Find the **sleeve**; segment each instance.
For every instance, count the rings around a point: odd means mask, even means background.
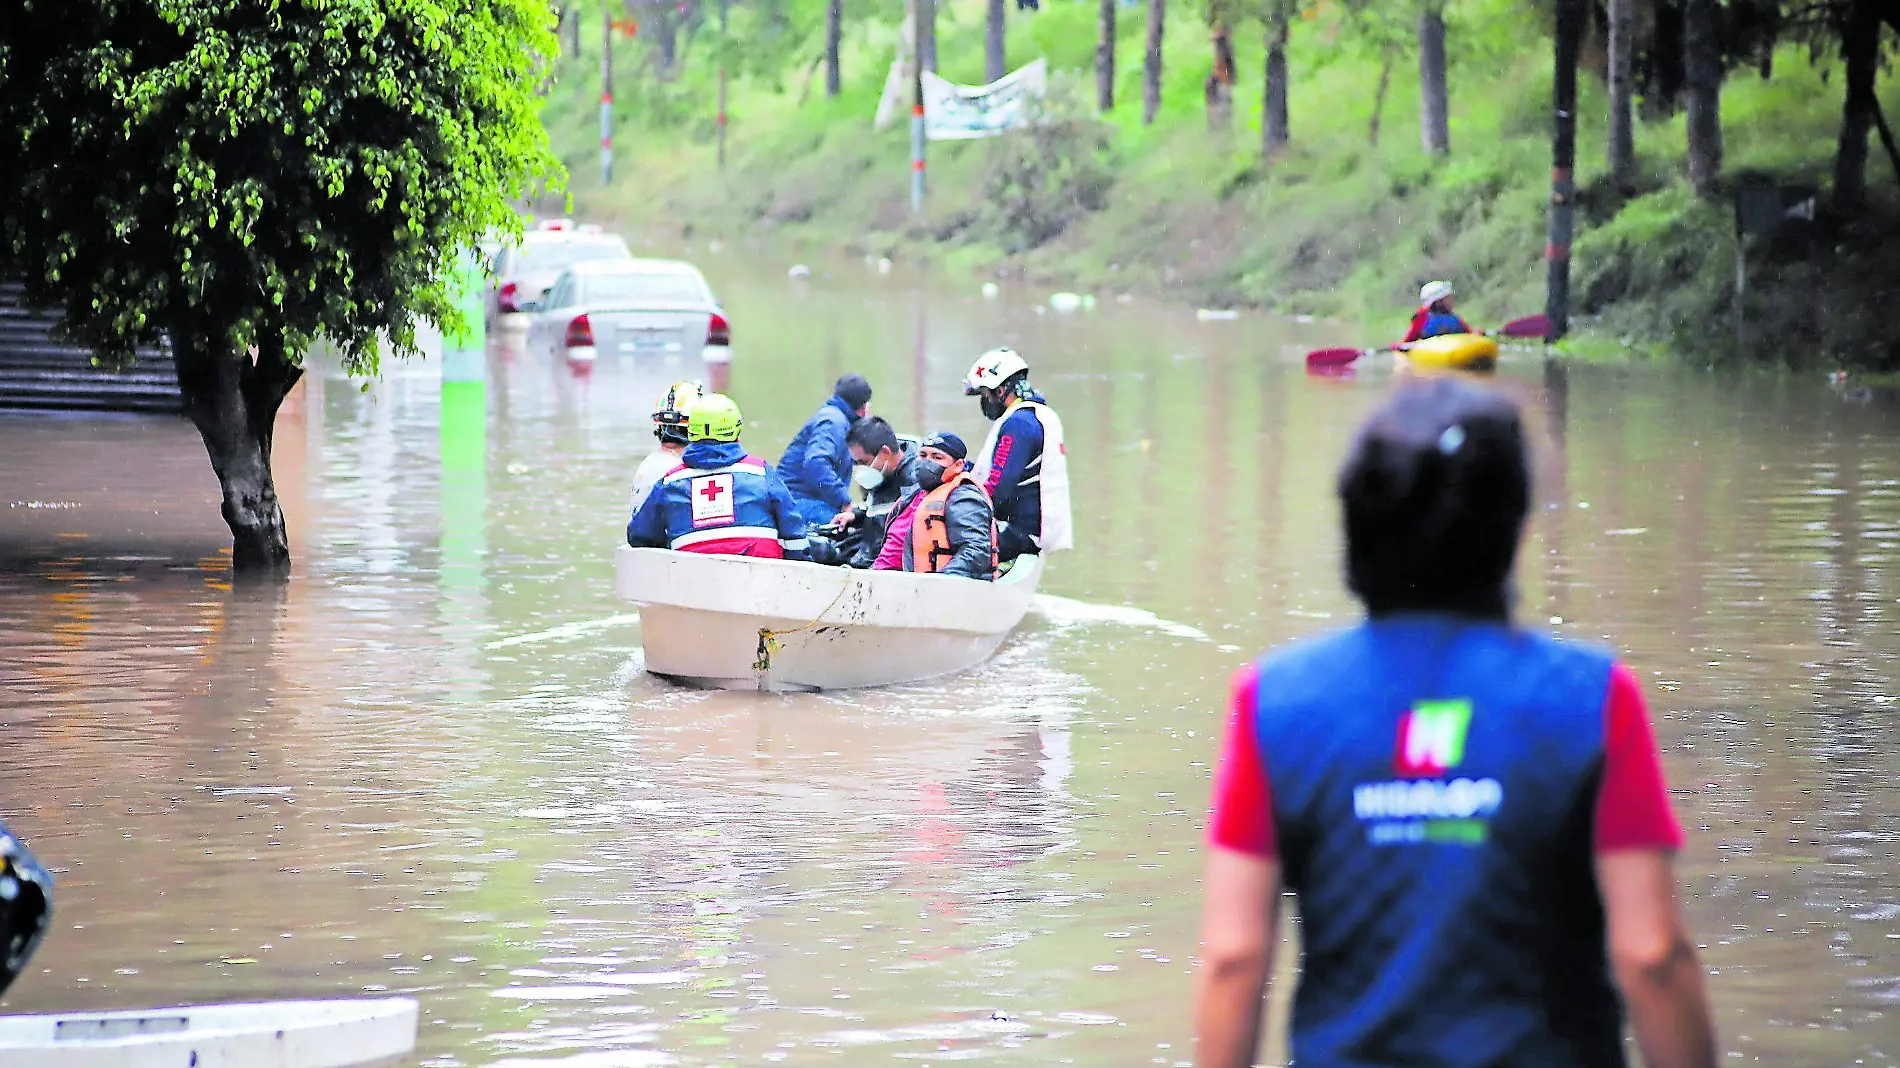
[[[1460,332],[1468,334],[1473,333],[1477,333],[1471,327],[1468,322],[1459,317],[1454,316],[1458,323]]]
[[[1208,827],[1208,840],[1213,845],[1270,859],[1277,856],[1277,837],[1273,819],[1271,789],[1258,747],[1256,696],[1258,670],[1251,665],[1234,674],[1228,726],[1215,773],[1212,804]]]
[[[1429,309],[1420,309],[1413,316],[1406,335],[1401,343],[1410,343],[1420,340],[1424,327],[1429,315]]]
[[[1654,734],[1638,680],[1628,668],[1618,664],[1612,671],[1604,708],[1605,756],[1596,809],[1595,850],[1600,853],[1629,850],[1678,851],[1684,843],[1684,835],[1672,811]]]
[[[664,500],[667,495],[665,484],[655,486],[633,515],[627,528],[627,543],[633,547],[666,547],[668,543],[664,514]]]
[[[990,533],[993,513],[986,496],[975,485],[965,485],[958,488],[951,496],[946,513],[953,556],[940,573],[987,581],[994,579],[992,563],[993,548]]]
[[[903,550],[914,522],[917,496],[899,504],[899,510],[888,523],[886,536],[873,564],[873,570],[901,570],[903,566]]]
[[[823,418],[817,422],[807,442],[806,451],[800,462],[803,481],[817,488],[821,499],[828,505],[840,511],[850,504],[849,490],[836,470],[836,457],[845,450],[846,427],[837,418]]]
[[[805,519],[795,506],[788,488],[779,476],[768,469],[765,476],[779,535],[780,545],[786,560],[809,560],[808,526]]]
[[[1030,460],[1041,444],[1040,423],[1030,409],[1019,408],[1006,417],[1008,422],[1000,433],[990,460],[990,471],[984,487],[994,501],[998,498],[1000,486],[1005,496],[1018,485]]]

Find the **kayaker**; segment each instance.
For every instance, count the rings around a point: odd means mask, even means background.
[[[634,475],[630,513],[637,512],[662,476],[681,465],[680,458],[687,444],[687,419],[691,404],[706,392],[701,384],[694,381],[675,382],[656,403],[652,418],[659,447],[642,460]]]
[[[863,503],[848,510],[850,518],[844,525],[851,551],[846,562],[856,568],[871,568],[880,550],[889,517],[900,501],[917,484],[914,466],[920,453],[917,444],[903,441],[887,421],[877,416],[869,416],[854,426],[847,440],[855,466],[854,479],[865,492]]]
[[[1511,573],[1532,493],[1520,412],[1503,394],[1442,377],[1404,387],[1365,424],[1340,475],[1347,585],[1366,607],[1367,621],[1279,651],[1237,674],[1210,819],[1197,1014],[1200,1065],[1227,1068],[1254,1064],[1265,987],[1273,972],[1283,885],[1298,897],[1303,955],[1289,1033],[1295,1064],[1624,1066],[1623,1009],[1651,1068],[1713,1068],[1717,1058],[1701,970],[1677,903],[1673,856],[1682,846],[1638,678],[1606,651],[1532,632],[1510,622]]]
[[[930,436],[920,445],[914,467],[917,483],[897,505],[873,569],[899,570],[993,580],[997,572],[997,529],[989,497],[968,469],[966,444],[954,433],[940,432]]]
[[[20,975],[51,925],[53,880],[27,850],[23,843],[0,824],[0,994]]]
[[[1403,344],[1443,335],[1477,333],[1453,312],[1454,290],[1451,282],[1439,280],[1426,283],[1421,289],[1419,295],[1420,307],[1413,317]]]
[[[999,531],[998,556],[1004,563],[1023,555],[1065,550],[1073,547],[1066,450],[1061,420],[1029,382],[1029,365],[1016,351],[1005,347],[985,352],[972,367],[964,382],[966,394],[978,397],[983,413],[993,423],[988,439],[976,458],[974,474],[991,498]]]
[[[836,381],[834,393],[800,429],[787,447],[776,469],[794,498],[800,512],[811,527],[821,527],[842,519],[851,502],[848,486],[853,464],[847,445],[847,435],[856,421],[868,415],[873,389],[862,375],[846,374]]]
[[[689,441],[677,466],[666,474],[631,519],[627,529],[627,544],[636,547],[662,547],[685,552],[792,559],[807,557],[807,526],[781,480],[765,461],[747,454],[739,442],[743,419],[737,404],[723,394],[707,393],[691,406],[687,424]]]

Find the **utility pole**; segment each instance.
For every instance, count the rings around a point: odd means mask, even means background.
[[[716,123],[717,165],[722,171],[726,162],[727,114],[727,61],[726,50],[728,46],[728,16],[729,0],[720,0],[719,8],[720,24],[720,61],[717,74],[718,80],[718,94]]]
[[[913,92],[913,111],[911,127],[912,167],[911,196],[912,214],[922,213],[926,186],[925,144],[926,140],[922,56],[918,46],[922,12],[922,0],[912,0],[912,46],[910,50],[910,67]]]
[[[601,64],[600,151],[601,180],[604,187],[610,183],[612,174],[612,71],[613,35],[612,0],[602,0],[603,51]]]
[[[1557,0],[1554,42],[1552,176],[1547,245],[1547,296],[1546,313],[1551,322],[1550,339],[1566,336],[1568,327],[1571,251],[1573,231],[1577,66],[1586,15],[1585,0]]]

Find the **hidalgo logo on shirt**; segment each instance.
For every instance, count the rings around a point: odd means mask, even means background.
[[[1462,763],[1472,712],[1471,702],[1466,699],[1419,701],[1400,720],[1394,759],[1395,772],[1402,777],[1415,778],[1438,777]]]
[[[717,474],[692,479],[690,485],[691,513],[695,529],[716,525],[732,523],[735,519],[734,494],[734,479],[732,474]]]
[[[1473,708],[1468,698],[1418,702],[1400,718],[1393,760],[1396,780],[1360,783],[1353,787],[1353,813],[1366,827],[1367,840],[1376,846],[1418,843],[1477,845],[1489,840],[1489,820],[1504,803],[1502,783],[1491,777],[1460,777],[1447,781],[1443,776],[1463,763]]]

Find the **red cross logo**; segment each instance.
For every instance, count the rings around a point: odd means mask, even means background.
[[[725,491],[725,487],[717,480],[708,479],[699,490],[700,495],[704,497],[709,505],[716,505],[719,497]]]

